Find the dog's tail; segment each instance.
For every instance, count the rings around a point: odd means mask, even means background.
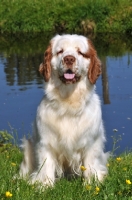
[[[22,141],[22,145],[21,146],[24,152],[24,157],[22,162],[20,166],[20,170],[19,172],[20,176],[24,177],[33,172],[35,165],[34,156],[33,143],[32,139],[28,139],[28,140],[24,138]]]

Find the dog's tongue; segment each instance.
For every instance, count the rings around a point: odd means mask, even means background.
[[[64,75],[65,79],[73,79],[75,76],[75,74],[73,74],[65,73]]]

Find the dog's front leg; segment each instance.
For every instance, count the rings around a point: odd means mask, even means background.
[[[30,177],[30,181],[31,183],[40,182],[44,185],[48,186],[52,186],[54,184],[55,178],[55,160],[53,158],[52,154],[49,150],[48,148],[41,144],[42,145],[37,145],[36,150],[36,156],[35,154],[36,160],[36,171],[32,173]]]
[[[86,170],[85,170],[83,174],[85,179],[88,180],[89,183],[92,177],[96,178],[95,179],[95,180],[102,181],[106,175],[107,173],[107,169],[106,165],[109,154],[107,153],[105,153],[101,150],[95,150],[94,148],[92,149],[90,150],[92,151],[86,152],[86,154],[83,162]]]

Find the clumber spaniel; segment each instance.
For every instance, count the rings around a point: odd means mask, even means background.
[[[90,40],[83,36],[75,35],[56,35],[51,41],[44,55],[44,62],[40,65],[39,72],[43,75],[45,82],[45,94],[37,110],[37,114],[34,126],[34,130],[32,138],[27,140],[25,138],[23,142],[24,154],[24,158],[20,167],[20,175],[23,176],[30,175],[30,179],[31,183],[38,181],[45,185],[53,185],[56,178],[68,173],[81,175],[81,166],[84,166],[86,169],[83,173],[84,178],[89,181],[92,176],[101,181],[107,173],[106,165],[108,154],[104,152],[104,145],[105,139],[100,102],[99,98],[95,92],[95,83],[98,77],[101,73],[101,64],[98,58],[95,50]]]

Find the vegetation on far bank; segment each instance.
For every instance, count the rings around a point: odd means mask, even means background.
[[[46,49],[48,45],[50,40],[54,35],[53,33],[37,33],[35,34],[31,33],[33,34],[29,34],[9,35],[0,35],[0,52],[3,52],[5,57],[7,58],[11,55],[16,54],[22,56],[22,55],[25,57],[38,55],[37,59],[41,55],[43,60],[43,53]],[[98,53],[99,57],[104,56],[114,56],[114,57],[123,55],[127,52],[132,52],[132,37],[127,35],[116,33],[98,34],[98,33],[94,35],[94,36],[90,38],[94,44],[95,47]]]
[[[117,200],[121,199],[126,200],[132,200],[132,153],[128,152],[116,157],[111,157],[107,163],[108,171],[108,175],[105,179],[103,183],[95,182],[88,183],[84,184],[84,181],[82,177],[74,178],[71,180],[67,180],[63,178],[57,182],[53,188],[46,189],[43,187],[38,187],[38,185],[29,185],[27,181],[19,178],[18,174],[19,168],[22,158],[22,153],[19,148],[12,144],[11,142],[13,138],[10,134],[5,131],[0,131],[0,167],[1,171],[0,178],[0,199],[3,200],[7,199],[7,198],[15,200],[31,200],[36,199],[41,200],[45,199],[50,200],[54,199],[61,200],[85,200],[89,199],[94,200],[101,200],[99,199],[106,200]],[[114,139],[114,149],[117,142]]]
[[[77,0],[79,1],[71,0],[38,0],[0,0],[0,32],[3,33],[7,32],[8,33],[16,33],[25,32],[23,33],[32,32],[45,32],[49,31],[54,32],[68,32],[72,33],[75,32],[82,33],[86,35],[90,33],[97,32],[109,32],[132,33],[132,0]]]

